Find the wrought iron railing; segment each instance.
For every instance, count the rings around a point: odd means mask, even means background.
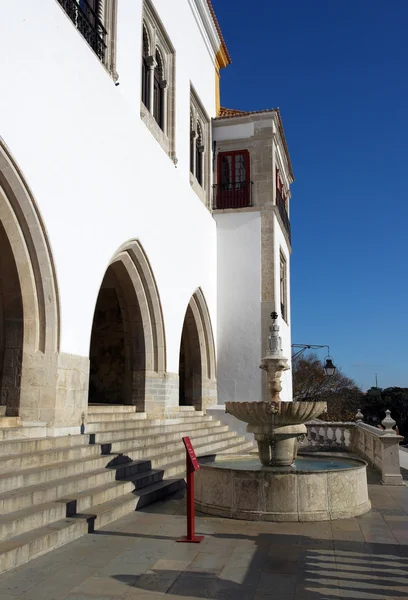
[[[242,208],[252,206],[252,181],[243,181],[245,182],[240,182],[220,184],[213,185],[213,209],[221,209]]]
[[[75,26],[83,36],[102,62],[104,62],[107,43],[107,32],[105,28],[95,12],[86,0],[80,0],[80,3],[76,0],[58,0],[58,1]]]
[[[285,202],[279,190],[276,190],[276,204],[283,224],[289,237],[289,242],[291,239],[291,227],[289,218],[286,207]]]

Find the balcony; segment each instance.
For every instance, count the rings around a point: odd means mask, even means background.
[[[252,206],[252,181],[239,182],[213,185],[213,209],[215,210],[244,208]]]
[[[291,227],[290,222],[286,208],[285,202],[279,190],[277,190],[276,195],[276,205],[278,209],[283,225],[288,235],[289,241],[291,241]]]
[[[76,1],[78,0],[57,0],[73,23],[97,55],[101,62],[104,62],[105,58],[107,31],[98,17],[96,13],[86,0]]]

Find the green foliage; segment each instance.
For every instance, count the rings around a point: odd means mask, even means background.
[[[325,373],[322,363],[314,353],[295,359],[293,363],[293,401],[314,401],[319,400],[327,402],[328,409],[326,414],[322,414],[319,418],[331,421],[355,421],[355,416],[363,401],[364,396],[353,380],[344,375],[341,370],[337,368],[335,374],[329,377]]]
[[[374,388],[368,391],[365,397],[365,401],[362,407],[362,411],[366,420],[372,420],[380,423],[385,416],[385,410],[390,409],[392,418],[396,421],[400,434],[407,438],[408,434],[408,388],[390,387],[383,390],[378,388]]]

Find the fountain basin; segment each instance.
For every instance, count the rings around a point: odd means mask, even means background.
[[[264,467],[253,455],[239,456],[235,455],[218,457],[214,462],[201,464],[200,470],[196,472],[195,503],[197,510],[208,514],[237,519],[268,521],[320,521],[354,517],[370,511],[371,505],[368,495],[366,469],[367,463],[360,459],[330,455],[318,456],[314,454],[297,457],[293,467]]]

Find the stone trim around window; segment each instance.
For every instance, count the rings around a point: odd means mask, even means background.
[[[279,285],[280,307],[281,316],[284,321],[288,324],[288,293],[287,289],[288,267],[287,260],[285,255],[282,249],[280,249],[279,254],[279,258],[280,262],[279,267]]]
[[[144,0],[143,7],[142,34],[141,67],[143,74],[143,60],[147,65],[148,71],[147,82],[146,105],[141,98],[140,107],[140,114],[143,121],[155,138],[176,165],[177,161],[175,150],[175,51],[161,21],[150,0]],[[155,70],[158,64],[156,58],[159,54],[161,61],[161,80],[160,85],[162,117],[160,125],[154,116],[154,102]],[[143,51],[143,43],[146,43],[146,33],[148,38],[149,48],[149,56],[146,57]]]
[[[190,183],[193,189],[205,205],[210,209],[210,200],[211,178],[210,166],[211,154],[211,143],[210,120],[201,103],[195,89],[191,85],[190,94],[190,138],[189,142],[190,146]],[[197,152],[201,156],[202,164],[202,183],[200,184],[196,176],[197,174]],[[199,147],[197,147],[197,136],[201,137]]]

